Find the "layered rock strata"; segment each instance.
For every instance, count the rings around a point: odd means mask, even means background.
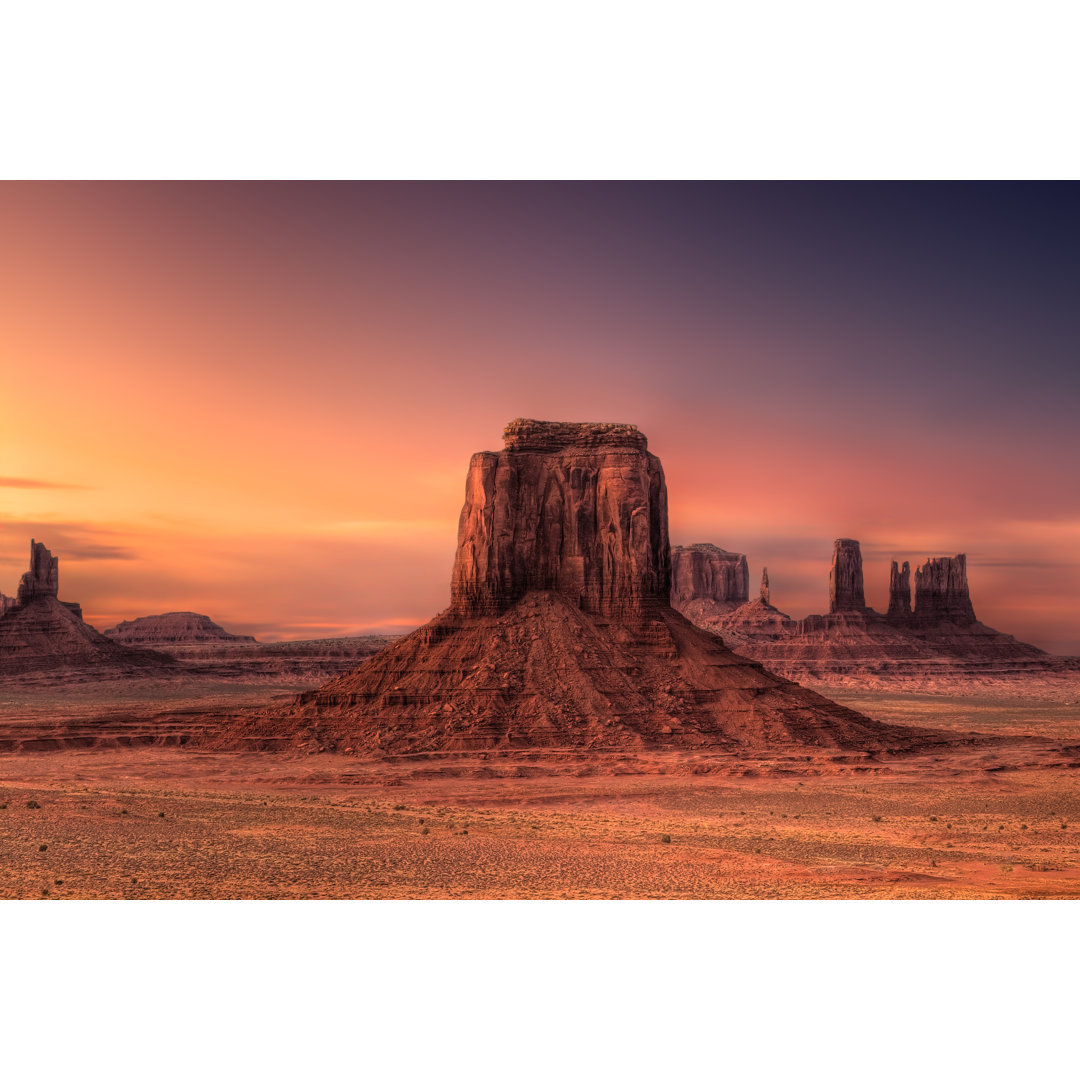
[[[627,425],[567,424],[515,421],[506,428],[504,450],[474,455],[469,468],[448,611],[355,670],[298,699],[289,710],[253,718],[226,736],[243,745],[281,745],[283,740],[309,748],[393,754],[557,746],[597,749],[629,747],[767,747],[808,744],[866,750],[906,747],[926,734],[881,724],[822,698],[730,652],[716,636],[697,628],[671,608],[666,493],[662,469],[639,431]]]

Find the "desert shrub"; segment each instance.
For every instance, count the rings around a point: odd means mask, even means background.
[[[55,879],[54,883],[58,886],[62,886],[64,883],[64,879]]]
[[[1005,827],[1005,825],[1003,824],[999,824],[999,831],[1004,831]]]
[[[1020,829],[1026,831],[1028,827],[1026,824],[1021,824]]]
[[[1067,828],[1067,824],[1063,821],[1060,826],[1063,831]]]
[[[124,816],[129,815],[129,811],[127,809],[123,809],[119,812]]]
[[[946,827],[947,829],[951,829],[952,827],[952,823],[946,823]]]
[[[405,804],[398,804],[393,807],[393,811],[402,811],[406,809]]]
[[[158,813],[159,818],[165,818],[165,811],[164,813],[163,811]]]
[[[872,820],[875,822],[881,822],[882,820],[882,816],[880,815],[873,815]]]
[[[43,852],[47,851],[48,845],[44,843],[43,843],[39,845],[39,852]]]
[[[421,831],[422,836],[423,835],[428,835],[430,832],[430,828],[425,826]]]
[[[935,816],[930,816],[929,821],[932,822],[937,822],[938,818]]]
[[[663,843],[670,844],[672,841],[671,835],[664,833],[660,838],[660,842]]]
[[[5,810],[8,808],[8,804],[5,802],[1,804],[0,805],[0,810]]]
[[[27,808],[32,809],[41,809],[40,804],[35,800],[29,800],[26,804]]]

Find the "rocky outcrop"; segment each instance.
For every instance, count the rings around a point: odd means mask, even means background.
[[[349,674],[297,699],[293,706],[222,734],[221,745],[292,745],[370,753],[417,753],[555,746],[598,749],[628,747],[764,747],[819,745],[868,750],[911,745],[922,734],[877,723],[803,689],[730,652],[718,637],[697,628],[671,608],[666,496],[662,469],[637,430],[626,425],[515,423],[507,428],[503,451],[475,454],[470,464],[448,611]]]
[[[59,561],[45,545],[31,540],[30,568],[21,578],[15,603],[0,616],[0,675],[17,676],[38,672],[52,672],[59,679],[76,669],[103,676],[172,671],[175,667],[174,661],[158,654],[129,648],[110,640],[84,621],[79,604],[59,601]]]
[[[904,625],[910,622],[912,613],[911,600],[910,565],[906,560],[900,569],[896,561],[892,561],[890,571],[889,602],[887,617],[890,622],[897,623]]]
[[[674,608],[693,620],[695,616],[724,614],[749,600],[749,575],[746,555],[727,551],[713,544],[702,543],[688,546],[678,546],[671,549],[672,582],[671,603]]]
[[[762,577],[759,589],[759,597],[763,604],[770,605],[770,588],[767,567],[763,567],[762,573]]]
[[[915,573],[915,602],[913,616],[917,625],[922,626],[943,622],[948,622],[963,626],[973,624],[976,620],[969,592],[965,553],[951,557],[929,558]]]
[[[862,560],[859,542],[851,539],[836,539],[834,543],[833,559],[829,581],[830,614],[839,612],[862,611],[866,608],[864,594]]]
[[[856,541],[836,540],[830,582],[830,613],[793,620],[769,604],[766,578],[760,598],[718,618],[693,618],[700,626],[717,633],[737,652],[758,660],[785,677],[826,686],[902,686],[908,689],[962,691],[964,687],[1010,683],[1035,675],[1074,670],[1075,662],[1049,655],[975,620],[968,592],[965,556],[930,560],[916,572],[916,599],[914,613],[911,607],[910,564],[891,563],[889,613],[884,617],[863,603],[861,555]]]
[[[0,617],[17,606],[17,599],[14,597],[10,597],[0,592]]]
[[[660,461],[647,451],[646,438],[632,425],[551,423],[516,419],[504,431],[504,450],[475,453],[469,465],[451,587],[451,606],[458,615],[499,614],[531,591],[555,591],[591,614],[635,616],[669,600],[671,574],[667,524],[667,491]]]
[[[254,643],[256,638],[249,636],[231,634],[205,615],[189,612],[171,612],[166,614],[142,617],[122,622],[115,627],[106,630],[105,635],[124,644],[150,647],[163,644],[230,642],[241,642]]]
[[[53,556],[45,545],[32,539],[31,546],[30,568],[21,578],[17,593],[17,604],[21,606],[40,598],[58,596],[58,571],[59,559]]]

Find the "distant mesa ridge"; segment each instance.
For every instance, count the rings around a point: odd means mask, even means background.
[[[221,745],[293,745],[309,750],[399,754],[552,747],[603,749],[638,747],[763,748],[812,745],[870,750],[904,747],[939,735],[876,722],[792,683],[733,653],[714,635],[697,628],[671,608],[672,564],[668,536],[667,491],[661,461],[647,450],[646,438],[632,425],[555,423],[518,419],[506,426],[503,450],[474,453],[469,465],[447,611],[351,672],[297,698],[293,705],[221,734]],[[746,597],[747,585],[741,564],[717,549],[685,564],[718,575],[709,579],[716,594]]]
[[[124,644],[149,646],[169,644],[228,642],[242,642],[253,643],[257,640],[252,636],[232,634],[205,615],[191,612],[170,612],[165,614],[146,616],[123,622],[104,631],[105,635]]]

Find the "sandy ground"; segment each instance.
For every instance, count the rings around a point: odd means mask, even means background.
[[[821,898],[1080,897],[1080,757],[1059,748],[1080,734],[1080,721],[1073,706],[891,696],[847,700],[880,718],[1023,736],[1036,731],[1056,741],[890,759],[823,753],[750,759],[677,752],[595,755],[526,752],[360,762],[343,755],[212,753],[186,748],[86,749],[0,755],[0,896],[29,898],[427,898],[450,897]]]

